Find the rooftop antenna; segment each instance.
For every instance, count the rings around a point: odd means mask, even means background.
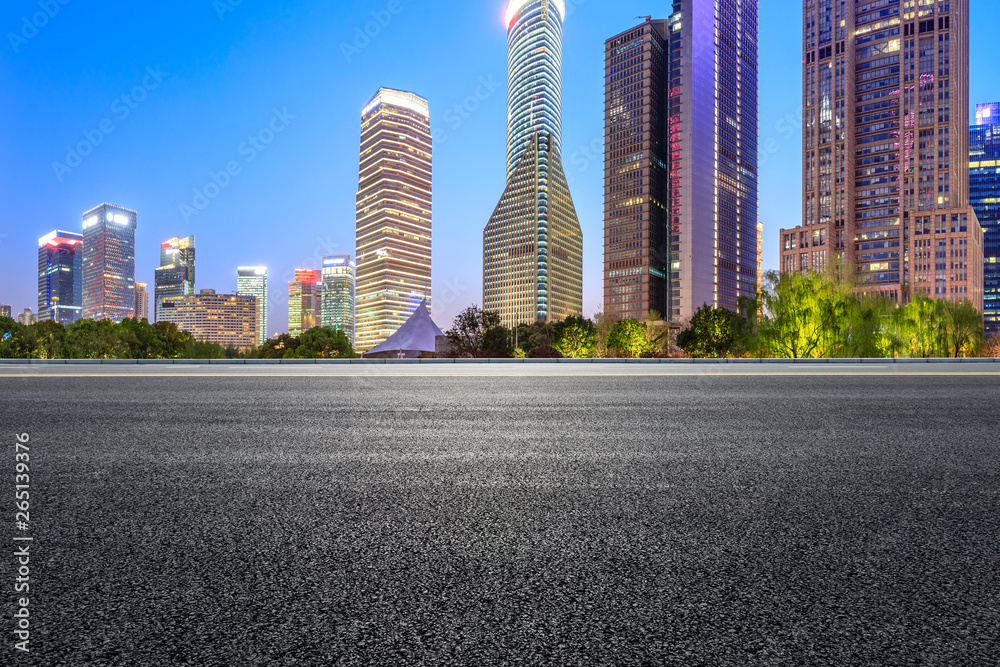
[[[650,15],[646,16],[638,16],[634,18],[639,19],[645,19],[646,21],[650,21],[652,20],[652,16]]]

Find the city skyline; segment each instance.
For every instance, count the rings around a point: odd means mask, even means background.
[[[201,52],[184,42],[175,55],[160,41],[123,60],[120,51],[95,53],[88,66],[113,73],[91,83],[99,91],[71,114],[32,84],[59,46],[77,18],[72,5],[16,54],[10,48],[2,55],[13,91],[23,93],[28,110],[47,103],[64,118],[32,119],[12,109],[8,127],[28,128],[43,119],[53,121],[49,140],[10,137],[12,161],[1,172],[18,214],[24,217],[32,194],[31,225],[9,226],[0,242],[0,299],[19,310],[35,304],[31,244],[49,229],[68,228],[93,201],[113,201],[138,211],[144,220],[137,233],[137,279],[152,284],[153,244],[177,233],[202,235],[205,282],[234,292],[233,268],[246,263],[267,264],[273,270],[272,297],[291,269],[316,256],[351,252],[351,230],[343,211],[352,209],[351,178],[332,177],[328,163],[349,161],[358,132],[341,119],[355,116],[374,87],[387,84],[420,91],[430,99],[437,140],[435,211],[435,317],[446,326],[457,311],[480,300],[481,260],[473,250],[477,224],[496,202],[503,177],[504,55],[503,2],[483,8],[464,8],[443,24],[457,35],[455,24],[476,28],[476,39],[457,39],[464,58],[426,46],[427,34],[413,40],[414,28],[431,27],[431,18],[405,4],[363,49],[353,46],[355,33],[386,5],[370,2],[355,8],[319,9],[311,2],[288,18],[243,5],[220,21],[214,12],[195,21],[195,33],[218,34],[209,42],[218,57],[204,71],[192,72],[187,60]],[[577,1],[567,13],[563,151],[585,234],[584,314],[600,311],[602,246],[600,201],[602,106],[600,43],[635,24],[635,16],[663,9],[648,3],[624,2],[614,9]],[[799,91],[774,96],[780,88],[796,88],[781,80],[779,67],[801,59],[801,45],[775,45],[775,35],[800,28],[800,5],[792,2],[761,6],[761,218],[765,225],[764,268],[776,268],[777,228],[794,226],[800,216],[795,194],[799,179]],[[231,95],[244,83],[248,43],[265,37],[264,29],[280,25],[318,38],[320,25],[333,42],[327,58],[334,81],[338,72],[351,74],[335,96],[311,88],[308,100],[280,86],[276,95],[255,94],[253,109],[220,125],[200,114],[164,123],[164,111],[185,100],[181,88],[226,82],[219,94]],[[971,103],[993,102],[998,78],[984,57],[989,47],[982,26],[997,24],[998,8],[973,4]],[[66,162],[65,146],[97,128],[107,115],[116,128],[59,182],[51,163]],[[417,64],[399,63],[399,52],[433,53],[455,71],[447,83]],[[299,157],[305,157],[308,170],[293,169],[295,202],[276,195],[280,180],[260,189],[261,179],[276,177]],[[153,138],[177,139],[178,154],[151,173],[141,156],[168,154],[175,144],[149,145]],[[258,136],[268,126],[283,129],[261,138],[253,162],[240,151],[245,136]],[[334,129],[318,137],[311,133],[321,109],[335,117]],[[270,330],[277,330],[285,319],[286,296],[272,309]],[[139,8],[115,18],[115,26],[148,20]],[[282,223],[278,239],[271,221],[279,212],[294,217],[300,228]],[[185,222],[178,209],[185,203],[199,212]],[[126,119],[110,109],[124,94],[130,98],[117,106],[130,112]],[[58,78],[78,77],[73,65],[63,64]],[[79,102],[82,91],[67,83],[67,99]],[[14,27],[21,18],[8,7],[2,16]],[[318,14],[317,28],[305,27],[305,15]],[[138,185],[130,170],[144,175],[150,185]],[[166,34],[179,21],[168,11]],[[227,163],[236,161],[237,176],[227,171]],[[261,28],[248,27],[254,18],[262,18]],[[207,142],[204,132],[226,138]],[[277,77],[277,64],[262,75]],[[207,143],[206,151],[194,151],[195,143]],[[133,147],[123,134],[139,140]]]

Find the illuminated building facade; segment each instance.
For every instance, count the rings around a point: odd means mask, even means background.
[[[38,262],[38,321],[52,320],[67,326],[77,321],[82,315],[82,295],[83,235],[75,233],[62,231],[54,231],[39,239]]]
[[[968,300],[983,308],[983,234],[969,199],[968,147],[969,0],[883,0],[879,2],[835,2],[831,0],[805,0],[803,22],[803,225],[780,232],[781,268],[783,272],[842,270],[870,294],[881,294],[903,304],[917,294],[939,299]]]
[[[970,128],[970,200],[984,233],[984,316],[987,335],[1000,334],[1000,103],[977,105],[976,124]]]
[[[355,310],[355,279],[356,265],[351,255],[335,255],[322,258],[322,305],[321,322],[322,326],[336,329],[344,332],[353,344],[355,336],[354,326]]]
[[[256,299],[259,326],[258,345],[263,345],[268,339],[267,331],[268,313],[268,269],[264,266],[247,266],[238,268],[237,277],[237,294],[241,296],[250,296]]]
[[[4,304],[0,304],[0,317],[11,318],[12,314],[12,306]]]
[[[431,299],[432,221],[432,144],[428,102],[411,93],[382,88],[362,111],[362,122],[356,228],[356,249],[357,255],[355,345],[359,352],[365,352],[379,345],[401,327],[420,304]]]
[[[137,283],[135,286],[135,319],[139,321],[145,320],[149,322],[149,306],[148,283]]]
[[[300,269],[295,271],[295,280],[289,283],[289,295],[288,322],[289,334],[294,337],[299,336],[303,332],[320,325],[322,304],[322,281],[320,271],[314,270]]]
[[[166,296],[160,306],[160,321],[174,323],[179,330],[189,332],[197,341],[235,347],[244,350],[257,347],[259,338],[258,305],[254,296],[220,295],[213,290],[201,290],[200,295]]]
[[[654,310],[674,322],[686,321],[704,304],[737,310],[738,299],[755,295],[759,278],[757,152],[758,0],[716,0],[708,2],[675,1],[669,20],[649,20],[607,41],[605,48],[605,313],[617,319],[642,318]]]
[[[83,319],[118,321],[134,317],[135,301],[135,234],[137,226],[137,212],[109,204],[103,204],[83,214]]]
[[[183,239],[175,237],[161,244],[160,251],[160,267],[156,269],[154,280],[154,316],[158,321],[158,314],[159,304],[164,298],[178,296],[190,296],[195,294],[195,235]]]
[[[507,103],[507,183],[503,194],[484,231],[484,310],[498,313],[504,326],[541,321],[555,321],[583,313],[583,287],[582,233],[561,160],[562,68],[562,36],[566,10],[564,0],[511,0],[505,14],[508,38]]]

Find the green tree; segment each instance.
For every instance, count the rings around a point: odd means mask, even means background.
[[[482,310],[475,304],[460,313],[453,322],[452,329],[448,330],[446,334],[451,350],[451,356],[462,358],[480,358],[488,356],[487,343],[487,333],[501,327],[499,314]],[[496,344],[496,332],[490,338],[491,346]]]
[[[330,327],[315,327],[302,333],[299,339],[299,345],[295,352],[295,358],[338,359],[353,359],[357,357],[348,337],[343,331]]]
[[[628,358],[639,358],[652,356],[656,349],[656,345],[647,339],[647,328],[645,324],[634,319],[629,319],[615,322],[608,335],[606,344],[609,352],[619,357]]]
[[[706,304],[701,307],[690,320],[688,327],[679,334],[677,344],[690,356],[696,358],[723,358],[731,356],[736,345],[741,328],[742,318],[737,314],[727,309]]]
[[[954,358],[972,356],[976,354],[985,341],[985,331],[983,315],[968,301],[944,301],[946,317],[945,324],[945,330],[951,354]]]
[[[268,340],[257,352],[257,358],[264,359],[271,359],[296,358],[296,352],[300,344],[300,339],[287,334],[281,334],[276,338]]]
[[[595,325],[591,320],[577,316],[571,316],[554,325],[552,348],[567,358],[589,358],[593,356],[596,343],[595,339],[597,330]]]

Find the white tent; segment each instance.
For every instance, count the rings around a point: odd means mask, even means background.
[[[421,304],[401,327],[383,343],[365,354],[364,357],[387,358],[419,358],[426,353],[433,354],[436,349],[436,338],[444,334],[431,318],[425,300]]]

